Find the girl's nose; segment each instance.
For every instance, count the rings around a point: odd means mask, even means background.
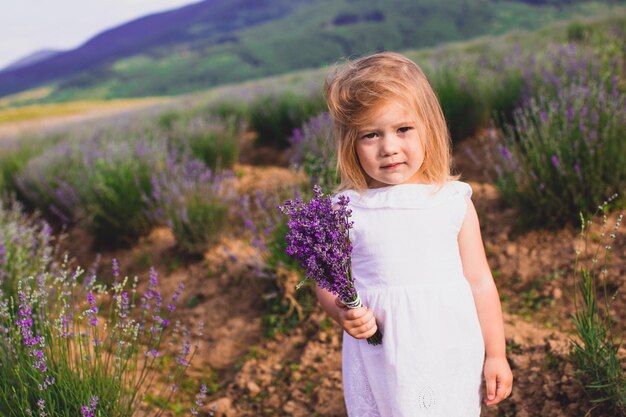
[[[382,156],[387,156],[396,154],[399,150],[399,139],[396,134],[383,135],[381,142],[380,143],[380,152]]]

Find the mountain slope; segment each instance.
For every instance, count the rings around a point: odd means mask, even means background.
[[[0,73],[0,96],[48,83],[54,82],[54,91],[44,101],[60,101],[81,98],[104,98],[178,94],[207,88],[217,85],[331,63],[341,58],[381,50],[395,50],[424,47],[486,34],[498,34],[515,27],[532,28],[578,12],[591,13],[606,7],[600,2],[578,2],[570,0],[522,1],[473,0],[333,0],[206,0],[183,8],[144,17],[100,34],[76,49],[26,67]]]
[[[207,0],[173,10],[154,14],[137,19],[97,35],[78,48],[28,66],[0,72],[0,96],[19,91],[52,80],[61,79],[79,72],[97,67],[105,68],[110,62],[148,50],[155,47],[165,47],[172,44],[192,42],[198,39],[210,40],[224,33],[279,17],[297,5],[299,1],[277,0]]]
[[[4,67],[0,71],[1,72],[9,70],[14,70],[18,68],[29,66],[34,64],[37,62],[45,60],[53,56],[62,52],[64,52],[60,50],[45,49],[43,50],[36,51],[14,61]]]

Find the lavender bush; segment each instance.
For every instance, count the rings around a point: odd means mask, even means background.
[[[151,137],[149,132],[130,137],[97,134],[91,138],[78,142],[61,143],[43,155],[30,161],[17,178],[19,190],[29,204],[43,212],[46,216],[64,224],[82,223],[94,233],[97,239],[103,242],[129,241],[148,232],[153,225],[144,196],[151,193],[153,173],[169,169],[167,161],[170,152],[166,141],[159,137]]]
[[[275,191],[270,193],[257,190],[252,194],[246,193],[239,197],[235,207],[235,231],[239,237],[247,238],[253,246],[264,252],[267,251],[269,243],[273,237],[274,231],[279,227],[283,219],[275,209],[285,195],[292,195],[291,189],[286,189]]]
[[[173,147],[179,152],[187,152],[197,159],[202,161],[213,170],[219,170],[232,168],[233,164],[237,161],[239,153],[239,140],[244,123],[235,116],[216,117],[208,113],[189,114],[185,113],[168,122],[166,134]]]
[[[291,147],[291,155],[290,159],[291,165],[297,169],[301,167],[310,179],[312,184],[320,185],[324,189],[334,189],[338,184],[338,178],[336,170],[336,152],[332,129],[332,123],[329,113],[325,112],[311,118],[299,128],[295,128],[289,140]]]
[[[606,20],[601,23],[575,25],[577,31],[587,34],[577,43],[567,43],[568,29],[553,30],[547,40],[545,34],[527,35],[522,39],[512,34],[506,41],[486,39],[456,50],[454,45],[429,52],[416,53],[413,58],[422,65],[438,95],[454,141],[462,140],[485,126],[491,116],[501,125],[513,123],[513,113],[516,108],[541,94],[555,95],[559,87],[586,80],[610,80],[623,60],[623,46],[626,34],[623,29],[623,22],[618,18],[613,21]]]
[[[515,126],[505,126],[506,136],[500,144],[499,161],[496,167],[498,177],[496,183],[506,201],[519,209],[521,225],[525,227],[539,226],[557,227],[565,223],[576,223],[580,209],[586,214],[594,211],[593,201],[600,201],[607,195],[622,192],[626,186],[626,96],[618,87],[618,80],[615,76],[608,86],[603,82],[574,83],[559,87],[556,96],[541,94],[538,99],[531,99],[528,105],[519,109],[515,115]]]
[[[144,196],[152,216],[156,222],[165,224],[171,228],[181,249],[186,252],[192,254],[203,253],[208,247],[217,242],[227,223],[230,206],[234,199],[234,195],[232,191],[232,175],[228,172],[215,174],[200,161],[194,159],[183,162],[174,160],[171,156],[168,160],[169,169],[153,174],[151,181],[151,193]]]
[[[17,193],[17,189],[16,178],[20,171],[27,165],[28,161],[42,153],[46,149],[55,138],[51,138],[46,141],[38,138],[30,137],[22,137],[12,141],[5,139],[0,142],[0,193]]]
[[[151,269],[147,290],[141,295],[137,290],[137,279],[122,278],[115,260],[110,287],[99,281],[93,273],[86,274],[81,268],[70,268],[66,261],[58,266],[51,257],[53,253],[48,228],[43,228],[35,221],[26,219],[17,206],[7,210],[0,210],[0,233],[9,240],[0,240],[4,253],[2,257],[3,288],[0,292],[0,414],[7,417],[38,416],[132,416],[148,395],[161,398],[168,405],[197,349],[189,331],[171,317],[183,289],[181,284],[167,300],[159,291],[157,272]],[[165,341],[171,342],[174,350],[164,348]],[[7,282],[14,291],[5,291]],[[160,415],[164,410],[157,410],[151,415]],[[29,250],[27,263],[23,252]]]
[[[31,277],[20,279],[17,299],[3,298],[0,302],[0,325],[3,331],[0,335],[0,412],[6,416],[84,416],[89,415],[112,416],[132,416],[149,392],[165,399],[165,404],[170,400],[197,350],[197,345],[192,344],[189,332],[178,322],[170,322],[182,285],[169,301],[162,297],[158,288],[156,271],[152,270],[147,291],[141,296],[136,291],[137,280],[122,279],[114,267],[113,285],[107,288],[93,277],[82,277],[83,271],[79,268],[71,270],[64,266],[58,272],[41,275],[35,283]],[[166,351],[163,346],[166,339],[180,346],[175,353]],[[164,384],[155,379],[163,372],[168,377]],[[163,386],[157,393],[151,392],[159,386]],[[153,414],[160,415],[163,409]]]
[[[561,90],[575,84],[579,85],[603,83],[610,90],[613,76],[619,74],[621,56],[613,54],[607,55],[605,51],[599,48],[594,49],[573,43],[552,45],[545,50],[539,58],[535,56],[526,56],[519,64],[524,63],[524,78],[523,99],[527,103],[532,99],[537,99],[541,96],[558,97]]]
[[[17,296],[19,279],[26,276],[39,277],[51,268],[53,257],[55,253],[53,242],[55,241],[50,226],[44,221],[29,219],[24,216],[21,204],[14,200],[6,201],[0,200],[0,296],[15,298]]]
[[[134,143],[114,142],[109,144],[100,151],[104,152],[92,160],[84,169],[85,182],[81,192],[82,201],[88,216],[88,225],[98,238],[105,241],[131,240],[149,232],[153,224],[147,215],[148,207],[142,196],[151,192],[151,179],[155,171],[165,168],[166,159],[168,154],[165,146],[162,142],[145,140]]]
[[[80,173],[84,168],[84,164],[75,148],[70,143],[61,143],[41,155],[30,160],[21,170],[15,178],[18,193],[27,205],[40,211],[48,219],[55,222],[70,225],[82,217],[82,203],[79,192],[84,176]]]
[[[338,296],[346,306],[352,308],[361,307],[361,301],[356,291],[351,273],[350,255],[352,248],[349,237],[349,230],[353,224],[349,219],[352,210],[348,209],[349,198],[340,194],[335,203],[330,196],[323,194],[320,186],[313,186],[314,196],[307,204],[298,198],[286,201],[283,206],[279,207],[282,212],[290,217],[287,223],[289,230],[286,236],[287,248],[286,252],[297,260],[306,271],[306,278],[314,281],[320,287]],[[382,343],[382,335],[378,329],[375,335],[367,339],[370,344],[376,345]]]

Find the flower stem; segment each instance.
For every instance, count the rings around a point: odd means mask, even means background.
[[[380,333],[380,329],[377,328],[376,333],[372,336],[368,338],[367,339],[368,344],[373,345],[378,345],[382,344],[383,335],[381,331]]]

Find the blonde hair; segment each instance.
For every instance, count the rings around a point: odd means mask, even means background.
[[[389,52],[382,52],[350,61],[330,72],[324,83],[324,93],[332,120],[337,149],[337,171],[340,177],[340,184],[338,190],[350,189],[363,190],[368,186],[368,176],[360,165],[356,152],[355,145],[359,128],[369,122],[373,113],[381,105],[391,100],[400,100],[414,114],[424,148],[424,161],[419,171],[428,181],[441,185],[453,178],[450,173],[450,154],[451,144],[449,132],[437,97],[423,72],[418,65],[401,54]]]

